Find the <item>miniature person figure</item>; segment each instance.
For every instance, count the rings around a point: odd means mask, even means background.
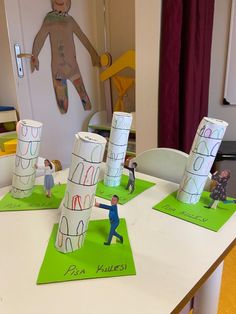
[[[129,178],[126,188],[126,190],[129,190],[130,188],[130,194],[133,193],[133,192],[135,188],[135,170],[137,166],[137,163],[135,162],[133,162],[131,166],[132,167],[129,167],[125,165],[124,166],[125,169],[129,170]]]
[[[216,183],[216,185],[211,192],[210,196],[212,200],[208,206],[204,206],[207,208],[217,208],[219,201],[223,201],[224,203],[228,203],[230,202],[225,199],[227,198],[226,187],[231,175],[229,170],[224,170],[220,172],[220,174],[217,172],[215,172],[212,176],[212,181],[213,179]]]
[[[52,163],[47,159],[45,159],[44,162],[44,166],[40,166],[36,165],[35,166],[36,169],[40,169],[44,170],[44,186],[46,194],[46,196],[50,198],[51,196],[51,190],[54,185],[54,179],[52,175],[53,169]]]
[[[32,49],[31,66],[31,71],[39,70],[39,61],[38,56],[48,35],[49,35],[50,39],[52,54],[52,75],[54,88],[58,106],[61,113],[66,113],[68,109],[68,97],[67,80],[70,80],[76,89],[81,99],[84,110],[91,110],[91,103],[85,89],[81,74],[76,59],[76,54],[73,33],[77,36],[88,51],[91,57],[93,66],[100,66],[100,58],[88,39],[74,19],[68,13],[71,6],[71,0],[51,0],[53,11],[47,14],[39,31],[35,38]]]
[[[111,200],[111,205],[101,204],[97,202],[95,202],[95,206],[101,208],[109,210],[109,215],[110,225],[111,225],[109,234],[107,242],[104,242],[104,245],[110,245],[112,240],[112,237],[115,236],[119,239],[122,244],[123,244],[123,237],[119,234],[116,231],[117,228],[119,224],[119,220],[117,204],[118,204],[119,198],[117,195],[113,195],[112,199]]]

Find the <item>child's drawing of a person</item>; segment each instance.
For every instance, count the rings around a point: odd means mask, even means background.
[[[32,51],[31,64],[31,71],[39,70],[39,61],[38,56],[48,35],[50,39],[52,60],[51,64],[52,68],[52,72],[53,84],[58,106],[61,113],[66,113],[68,109],[68,95],[67,80],[70,80],[76,89],[81,99],[84,110],[91,110],[91,103],[86,91],[80,71],[76,58],[76,54],[73,33],[77,36],[88,51],[91,57],[93,66],[100,66],[100,60],[99,56],[94,48],[73,17],[68,14],[68,12],[71,6],[71,0],[51,0],[53,11],[48,13],[45,18],[41,27],[34,40]]]

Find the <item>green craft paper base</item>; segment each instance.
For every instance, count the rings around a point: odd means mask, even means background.
[[[0,212],[7,211],[23,211],[30,210],[53,209],[57,209],[59,206],[64,196],[65,191],[66,187],[66,184],[62,184],[58,185],[55,185],[52,190],[52,198],[47,198],[44,190],[44,186],[40,185],[36,185],[31,196],[26,198],[18,199],[12,197],[9,191],[0,201]]]
[[[42,284],[86,279],[134,275],[136,274],[131,247],[129,241],[125,219],[120,219],[120,224],[117,230],[124,237],[124,242],[122,245],[119,241],[106,247],[103,243],[107,240],[107,236],[109,232],[110,226],[109,220],[102,220],[90,221],[89,226],[84,245],[81,249],[71,253],[65,254],[58,252],[55,247],[55,243],[58,226],[58,224],[55,224],[50,238],[44,259],[37,280],[37,284]]]
[[[103,198],[107,200],[111,200],[112,196],[115,194],[119,196],[119,204],[124,204],[126,203],[148,189],[155,185],[155,183],[143,180],[136,178],[135,183],[135,189],[133,193],[129,195],[129,191],[125,189],[127,185],[128,181],[128,176],[124,175],[122,175],[121,182],[120,186],[116,187],[109,187],[104,185],[103,181],[100,181],[97,186],[96,195],[97,196]]]
[[[168,196],[159,203],[153,207],[154,209],[178,218],[195,224],[213,231],[218,231],[230,218],[236,210],[236,204],[224,204],[223,202],[219,202],[217,209],[210,209],[203,207],[208,205],[211,200],[209,192],[203,192],[200,201],[196,204],[192,205],[183,203],[176,199],[177,191]],[[228,198],[226,199],[230,200],[233,198]]]

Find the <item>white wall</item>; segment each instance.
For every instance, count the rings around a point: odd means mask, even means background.
[[[224,139],[225,140],[236,140],[236,106],[228,106],[222,105],[224,95],[224,91],[225,75],[227,58],[228,40],[230,23],[231,7],[231,0],[215,0],[215,10],[214,15],[213,36],[212,51],[211,60],[211,67],[209,97],[209,107],[208,116],[218,118],[227,121],[229,124]],[[236,83],[235,86],[236,89]]]
[[[158,131],[157,127],[158,123],[158,94],[159,72],[159,56],[160,34],[161,10],[161,0],[148,0],[148,6],[146,0],[136,0],[135,3],[136,49],[136,132],[137,136],[136,147],[136,152],[140,153],[145,150],[156,147],[158,143]]]
[[[121,54],[131,49],[135,49],[135,0],[107,0],[108,5],[109,25],[110,47],[110,51],[114,60],[118,58]]]
[[[135,0],[106,0],[107,13],[108,17],[108,35],[109,43],[108,41],[109,51],[111,54],[114,61],[118,58],[125,52],[128,50],[135,50]],[[127,106],[127,110],[131,111],[135,111],[135,89],[133,85],[128,92]],[[119,73],[120,76],[135,77],[135,72],[130,69],[126,69]],[[113,105],[114,106],[118,98],[117,88],[112,83]]]
[[[12,66],[10,52],[7,30],[5,11],[4,2],[0,0],[0,59],[1,63],[0,82],[0,106],[6,105],[13,106],[17,106],[16,94],[15,90],[14,79],[12,70]]]
[[[112,56],[113,60],[115,60],[122,54],[128,50],[135,49],[135,0],[104,0],[96,0],[95,3],[96,4],[95,8],[96,12],[95,17],[97,45],[97,50],[100,55],[108,51]],[[98,110],[105,110],[104,82],[100,82],[100,90],[99,88],[100,99]],[[132,105],[131,109],[134,110],[135,104],[135,89],[133,86],[129,91],[129,101]],[[132,70],[126,69],[120,73],[121,75],[134,77],[136,73]],[[114,105],[118,97],[117,91],[113,83],[112,85],[113,101]],[[106,30],[104,24],[106,22]]]
[[[95,33],[97,45],[97,51],[100,56],[105,52],[105,48],[104,29],[104,13],[103,0],[96,0],[95,3],[95,20],[94,22],[96,26],[95,29]],[[97,109],[99,111],[105,110],[106,108],[105,104],[104,85],[99,79],[99,87],[98,91],[99,99]]]

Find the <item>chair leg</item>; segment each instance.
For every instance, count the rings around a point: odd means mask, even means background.
[[[223,267],[223,261],[198,291],[194,297],[193,309],[193,313],[196,314],[217,314],[218,310],[218,306],[220,293],[222,275]]]

